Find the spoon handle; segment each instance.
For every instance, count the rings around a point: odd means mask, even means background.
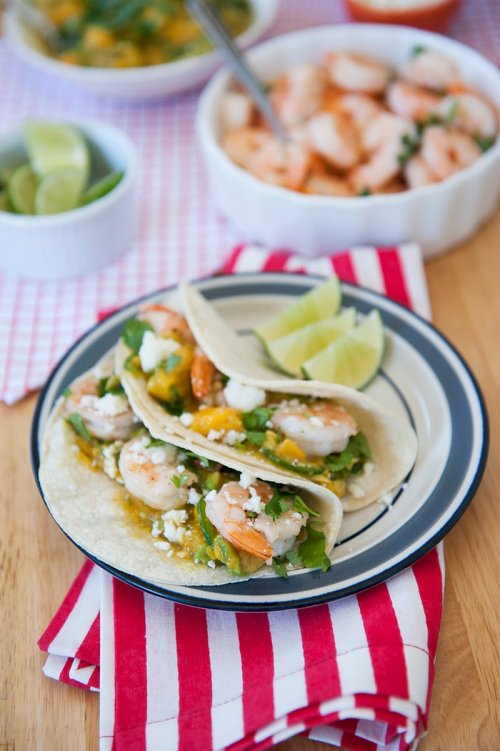
[[[261,83],[245,62],[239,50],[224,26],[207,3],[203,0],[186,0],[186,4],[190,13],[198,22],[225,58],[232,69],[235,76],[250,94],[261,113],[276,136],[281,140],[288,140],[288,135],[273,108]]]

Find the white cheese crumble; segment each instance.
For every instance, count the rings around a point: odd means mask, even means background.
[[[155,538],[159,537],[161,534],[161,530],[159,522],[155,520],[152,527],[151,531],[151,535]]]
[[[347,489],[354,499],[360,499],[366,495],[365,490],[358,484],[354,482],[350,482]]]
[[[178,466],[177,464],[176,470],[179,474],[183,473],[185,469],[185,467],[183,464],[179,464]]]
[[[315,416],[311,416],[309,419],[310,424],[315,427],[324,427],[324,424],[320,417]]]
[[[108,393],[98,399],[96,407],[100,413],[106,416],[113,417],[123,413],[129,409],[128,402],[125,396]]]
[[[208,432],[207,436],[208,440],[212,441],[216,441],[223,437],[226,431],[222,430],[217,431],[217,430],[212,429]]]
[[[207,501],[211,501],[215,499],[217,494],[218,493],[214,490],[210,490],[205,496],[205,500]]]
[[[391,493],[387,492],[382,495],[378,500],[379,502],[389,508],[392,506],[393,496]]]
[[[243,504],[243,510],[250,511],[259,514],[264,510],[265,505],[260,497],[254,488],[250,486],[249,490],[250,494],[250,498]]]
[[[252,484],[256,482],[256,478],[252,476],[252,475],[246,472],[242,472],[240,475],[240,479],[239,483],[242,488],[244,489],[248,489]]]
[[[104,447],[102,451],[103,461],[103,470],[111,479],[116,480],[119,475],[117,463],[117,458],[123,445],[123,441],[116,441]]]
[[[164,525],[164,529],[163,534],[166,539],[174,543],[182,544],[186,530],[183,526],[182,526],[187,519],[187,512],[183,509],[174,509],[163,513],[162,518]]]
[[[215,561],[211,560],[210,559],[207,563],[207,566],[211,568],[211,569],[215,569],[216,567]]]
[[[232,446],[238,443],[243,443],[246,439],[246,434],[235,430],[228,430],[223,440],[224,443],[230,446]]]
[[[224,394],[228,405],[234,409],[240,410],[244,412],[251,411],[265,404],[266,394],[264,390],[256,387],[244,385],[231,378],[226,385],[224,389]]]
[[[183,426],[188,427],[191,425],[194,419],[194,416],[190,413],[185,412],[180,415],[179,419]]]
[[[187,511],[184,509],[173,509],[162,514],[162,519],[173,523],[177,525],[182,525],[187,519]]]
[[[167,339],[156,336],[152,331],[145,331],[139,353],[138,352],[141,363],[142,371],[147,372],[152,371],[160,362],[179,349],[179,343],[173,339]]]
[[[182,544],[184,538],[185,530],[183,527],[179,527],[171,522],[164,522],[164,531],[163,533],[167,540],[174,543]]]
[[[196,505],[199,501],[201,496],[200,495],[194,488],[190,488],[189,490],[187,502],[192,505]]]
[[[161,447],[155,447],[150,453],[150,459],[154,465],[165,463],[167,460],[167,453],[165,449]]]
[[[369,476],[373,473],[374,469],[374,463],[372,462],[366,462],[363,469],[363,473],[365,476]]]
[[[165,541],[157,541],[153,543],[153,546],[160,550],[165,551],[166,551],[170,550],[170,543]]]

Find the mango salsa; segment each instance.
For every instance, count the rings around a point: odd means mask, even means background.
[[[219,407],[211,407],[195,412],[193,421],[190,427],[195,431],[206,436],[212,430],[218,431],[223,430],[229,431],[230,430],[242,431],[243,427],[241,415],[237,410],[227,407],[217,406]]]

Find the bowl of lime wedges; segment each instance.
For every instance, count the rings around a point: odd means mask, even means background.
[[[116,258],[130,246],[136,231],[138,215],[136,154],[131,142],[120,130],[103,123],[90,121],[76,124],[33,120],[25,122],[18,130],[0,136],[0,268],[14,275],[33,278],[58,278],[81,275],[95,270]]]

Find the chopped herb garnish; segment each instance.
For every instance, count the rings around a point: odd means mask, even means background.
[[[81,438],[88,442],[93,443],[94,439],[89,432],[81,415],[77,413],[71,413],[66,419],[66,421]]]
[[[325,551],[325,535],[320,531],[315,529],[310,525],[306,525],[306,539],[300,543],[298,551],[300,557],[307,568],[315,568],[320,567],[325,572],[330,568],[331,562]]]
[[[265,432],[259,431],[250,430],[246,432],[246,437],[248,442],[253,445],[260,447],[262,446],[265,440],[266,436]]]
[[[363,197],[370,196],[372,193],[370,189],[371,188],[365,187],[363,189],[359,191],[358,195],[359,197]]]
[[[420,139],[418,135],[414,136],[408,134],[404,134],[401,138],[402,150],[398,155],[398,160],[401,165],[405,164],[416,152],[420,145]]]
[[[274,521],[283,513],[289,510],[289,505],[280,492],[276,490],[273,495],[269,502],[264,506],[265,513],[269,515]]]
[[[166,443],[166,442],[160,439],[151,438],[150,442],[147,447],[148,448],[163,447],[169,444]]]
[[[108,393],[116,395],[120,395],[124,393],[124,390],[119,378],[114,374],[110,376],[99,379],[98,387],[97,391],[100,398]]]
[[[445,117],[445,123],[447,124],[451,124],[454,122],[458,109],[458,100],[453,100],[452,104],[451,104]]]
[[[180,416],[184,411],[184,401],[179,392],[176,386],[170,386],[170,399],[166,402],[162,403],[163,408],[170,414],[176,416]]]
[[[139,374],[141,371],[138,366],[137,362],[139,358],[135,353],[131,353],[126,359],[123,366],[125,370],[134,374],[135,375]]]
[[[308,506],[305,502],[299,495],[295,495],[293,502],[293,509],[301,513],[306,513],[314,517],[318,517],[320,512],[315,511]]]
[[[474,139],[480,149],[483,153],[491,148],[495,142],[495,138],[476,136]]]
[[[181,488],[182,487],[189,481],[190,477],[188,474],[183,473],[183,474],[178,475],[174,475],[171,477],[171,481],[173,485],[177,488]]]
[[[62,393],[62,395],[64,398],[68,398],[71,394],[72,393],[70,387],[66,387]]]
[[[297,550],[293,549],[292,549],[285,554],[285,558],[293,565],[299,565],[303,562]]]
[[[177,366],[181,362],[182,358],[174,353],[171,353],[167,358],[165,364],[165,371],[168,373],[172,372]]]
[[[288,578],[288,575],[286,565],[282,558],[272,558],[272,567],[277,575],[284,578]]]
[[[346,449],[341,453],[329,455],[326,460],[329,472],[333,474],[342,473],[349,471],[349,473],[355,473],[360,471],[365,461],[371,460],[372,456],[367,440],[363,433],[359,433],[350,438]]]
[[[251,431],[256,430],[261,431],[267,429],[267,424],[275,410],[271,408],[259,407],[251,411],[243,413],[242,419],[244,428]]]
[[[152,326],[146,321],[141,320],[134,318],[130,318],[124,324],[122,330],[121,337],[125,343],[134,353],[138,353],[140,349],[144,335],[146,331],[153,331]]]

